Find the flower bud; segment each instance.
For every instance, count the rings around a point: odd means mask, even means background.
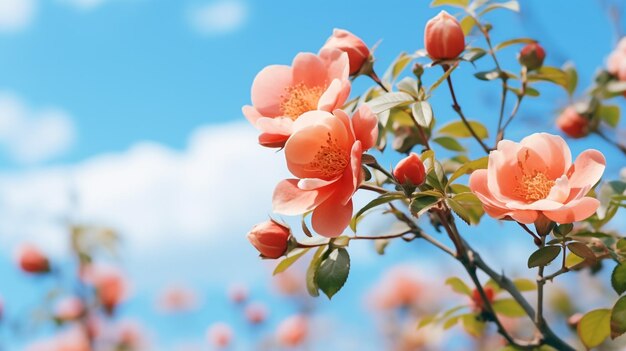
[[[287,251],[290,234],[290,228],[273,220],[270,220],[254,226],[247,236],[250,242],[260,253],[262,257],[275,259],[284,255]]]
[[[411,153],[410,155],[400,161],[397,165],[393,172],[394,176],[399,183],[403,185],[411,185],[416,186],[421,185],[424,181],[426,176],[425,172],[425,168],[421,160],[417,154]]]
[[[478,290],[477,289],[473,289],[472,294],[472,302],[475,310],[480,311],[484,310],[484,302]],[[488,286],[487,286],[483,288],[483,290],[490,305],[493,301],[495,296],[495,293],[492,287]]]
[[[568,136],[574,138],[580,138],[586,136],[589,132],[589,128],[590,120],[586,117],[578,113],[575,108],[571,107],[567,107],[556,120],[556,124],[559,129]]]
[[[419,63],[415,63],[413,67],[412,71],[415,76],[419,78],[423,75],[424,71],[424,67],[420,64]]]
[[[220,322],[221,323],[216,323],[210,326],[207,331],[207,338],[210,343],[214,346],[219,349],[223,349],[228,347],[231,343],[233,338],[233,332],[232,328],[228,325]]]
[[[523,47],[519,54],[518,58],[519,62],[529,70],[534,70],[540,68],[543,64],[545,57],[545,52],[543,48],[537,43],[530,43]]]
[[[349,65],[350,75],[354,75],[358,73],[364,64],[370,57],[370,51],[366,44],[358,37],[346,30],[340,29],[334,29],[332,36],[327,40],[322,49],[331,48],[338,49],[347,53],[349,60]]]
[[[431,58],[435,60],[454,59],[464,50],[465,46],[464,34],[459,22],[452,16],[445,11],[441,11],[437,16],[428,21],[425,28],[424,41],[426,50]]]
[[[36,247],[30,244],[26,244],[19,249],[17,257],[20,268],[25,272],[29,273],[33,273],[37,274],[46,273],[50,271],[50,266],[48,258]]]

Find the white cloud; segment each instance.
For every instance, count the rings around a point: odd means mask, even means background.
[[[194,7],[188,12],[188,18],[191,25],[195,30],[204,35],[216,35],[223,34],[235,31],[244,25],[248,14],[248,8],[246,4],[237,0],[219,0],[203,5],[199,5]]]
[[[35,16],[37,8],[37,4],[36,0],[0,0],[0,32],[13,32],[21,30],[27,27],[33,20]]]
[[[245,122],[220,126],[200,128],[190,137],[186,151],[176,151],[155,143],[140,143],[123,153],[98,156],[75,165],[20,172],[0,175],[0,237],[10,241],[9,246],[25,238],[45,242],[56,251],[61,250],[65,237],[63,220],[70,215],[84,222],[111,226],[120,230],[124,238],[124,245],[134,255],[162,253],[174,245],[193,247],[200,243],[208,250],[233,243],[233,237],[241,244],[245,244],[245,232],[255,223],[266,219],[271,210],[271,194],[276,183],[287,175],[282,154],[259,146],[256,140],[257,132]],[[76,207],[71,202],[71,193],[75,193]]]
[[[15,161],[26,164],[34,164],[61,155],[71,147],[75,137],[74,125],[70,116],[60,108],[53,108],[33,109],[25,104],[20,98],[12,94],[0,92],[0,147]]]

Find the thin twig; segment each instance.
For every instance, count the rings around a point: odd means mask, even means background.
[[[450,76],[446,78],[451,95],[453,102],[452,106],[455,111],[459,116],[472,136],[474,137],[486,153],[489,153],[490,149],[489,148],[476,133],[466,118],[456,98],[455,92],[453,86],[452,81]],[[444,67],[444,71],[448,69],[447,67]]]

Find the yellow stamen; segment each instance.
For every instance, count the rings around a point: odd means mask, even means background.
[[[551,189],[554,185],[556,181],[548,179],[544,173],[537,172],[532,175],[526,174],[523,175],[521,181],[519,181],[515,191],[518,195],[526,200],[535,201],[546,198],[549,194]]]
[[[322,87],[309,87],[301,83],[287,87],[285,90],[285,94],[281,96],[282,100],[280,106],[281,111],[284,115],[289,117],[293,120],[296,120],[299,116],[305,112],[317,109],[319,99],[323,93]]]
[[[343,172],[348,165],[350,160],[349,154],[339,146],[336,139],[333,139],[330,133],[328,133],[326,144],[321,147],[316,154],[308,167],[312,170],[320,173],[323,178],[330,179],[337,177]]]

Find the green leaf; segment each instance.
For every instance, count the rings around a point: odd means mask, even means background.
[[[517,278],[519,279],[514,279],[513,282],[516,288],[521,292],[528,291],[532,291],[536,290],[537,287],[536,282],[529,279],[521,278]]]
[[[611,283],[613,288],[616,292],[619,295],[623,294],[626,290],[626,264],[620,263],[614,269],[612,273],[611,279]]]
[[[483,49],[475,47],[471,48],[467,48],[461,57],[461,59],[465,60],[469,62],[473,62],[486,55],[487,52]],[[465,18],[470,18],[473,22],[473,20],[470,16]],[[463,23],[460,24],[463,26]]]
[[[396,85],[399,91],[405,92],[411,95],[415,98],[418,98],[419,94],[419,92],[417,89],[417,81],[415,78],[411,77],[405,77],[399,81]]]
[[[522,317],[526,315],[526,313],[522,307],[515,300],[510,298],[503,299],[497,300],[492,303],[493,308],[496,313],[509,317]]]
[[[481,12],[480,11],[479,17],[495,9],[501,8],[503,9],[507,9],[515,12],[519,12],[520,11],[520,7],[518,1],[514,0],[503,3],[493,3],[489,5]]]
[[[441,200],[441,196],[425,195],[418,195],[418,196],[412,200],[410,206],[412,214],[413,213],[418,217],[427,211],[434,206],[438,204]]]
[[[572,252],[578,256],[588,260],[591,260],[592,262],[596,261],[596,257],[593,251],[586,245],[580,242],[569,242],[571,243],[567,244],[567,248]]]
[[[485,329],[485,323],[477,318],[475,314],[465,314],[460,316],[464,330],[469,334],[475,337],[478,337],[482,335]]]
[[[462,152],[466,151],[466,149],[455,139],[451,137],[447,136],[443,136],[435,138],[432,141],[440,145],[446,149],[453,151]]]
[[[350,227],[354,233],[356,229],[358,222],[359,218],[367,211],[373,208],[390,202],[396,200],[400,200],[405,198],[405,195],[401,193],[387,193],[381,195],[375,199],[371,201],[357,212],[352,219],[350,223]]]
[[[319,288],[316,282],[315,278],[316,272],[319,268],[327,248],[327,246],[320,246],[315,253],[310,263],[306,273],[306,280],[307,290],[310,295],[314,297],[319,296]]]
[[[433,0],[431,4],[429,5],[432,7],[442,6],[446,5],[464,8],[468,6],[470,1],[471,0]]]
[[[291,251],[288,256],[279,263],[274,269],[273,274],[274,275],[284,272],[288,268],[300,258],[308,252],[310,248],[298,248]]]
[[[578,83],[578,74],[576,69],[574,65],[570,63],[566,63],[563,67],[563,70],[566,74],[568,78],[568,85],[566,89],[569,95],[572,96],[574,93],[577,87]]]
[[[458,216],[461,217],[463,211],[467,218],[463,219],[469,224],[475,225],[479,223],[484,211],[482,204],[478,198],[474,193],[469,192],[465,192],[454,195],[451,199],[454,205],[449,202],[449,204]],[[455,207],[457,204],[460,205],[460,209]]]
[[[339,248],[332,251],[327,258],[323,260],[315,275],[315,281],[318,286],[326,295],[330,299],[342,288],[348,278],[350,266],[350,258],[347,250],[343,248]]]
[[[573,229],[573,224],[569,223],[564,223],[566,224],[561,224],[553,228],[555,234],[558,236],[565,236],[570,233]]]
[[[419,101],[411,104],[411,109],[414,117],[417,123],[422,127],[428,129],[433,121],[433,114],[431,105],[425,101]]]
[[[486,169],[488,165],[488,160],[490,159],[486,156],[466,163],[455,171],[450,177],[448,183],[452,183],[453,181],[466,174],[469,174],[479,169]]]
[[[465,36],[469,35],[476,24],[476,20],[473,17],[469,16],[465,16],[460,22],[461,27]],[[474,60],[467,60],[471,62]]]
[[[529,38],[517,38],[515,39],[507,40],[500,43],[494,47],[494,51],[497,51],[512,45],[519,44],[527,44],[534,43],[537,41],[536,40]]]
[[[447,330],[451,328],[457,324],[460,318],[460,316],[454,316],[449,318],[444,322],[443,326],[444,330]]]
[[[436,81],[431,86],[428,90],[428,94],[430,95],[437,87],[447,79],[458,66],[458,64],[456,64],[451,67]]]
[[[588,312],[583,316],[578,325],[577,330],[579,337],[584,345],[589,349],[599,346],[610,334],[611,311],[608,309],[598,309]]]
[[[569,77],[567,73],[560,69],[556,67],[547,66],[543,66],[535,72],[528,74],[528,81],[532,82],[535,81],[546,81],[554,83],[561,86],[567,91],[569,86]]]
[[[390,92],[373,99],[367,102],[373,112],[377,114],[388,110],[392,108],[400,105],[407,104],[414,101],[414,99],[411,95],[404,92]]]
[[[460,278],[456,277],[449,277],[445,282],[446,285],[450,285],[453,290],[454,291],[461,294],[465,295],[471,298],[472,296],[472,291]]]
[[[498,79],[500,76],[500,72],[496,69],[492,69],[494,70],[487,71],[483,71],[475,73],[474,74],[475,77],[481,80],[488,81]]]
[[[396,80],[398,76],[402,73],[402,71],[407,68],[413,59],[412,55],[402,52],[392,63],[389,68],[385,73],[383,77],[385,81],[392,82]]]
[[[546,266],[551,262],[558,256],[561,251],[561,246],[546,246],[539,249],[531,254],[528,260],[528,268],[531,268],[541,266]]]
[[[566,267],[571,268],[585,261],[584,258],[581,257],[573,253],[569,253],[566,258]]]
[[[423,318],[422,318],[418,324],[417,329],[423,328],[423,327],[428,325],[431,324],[437,320],[437,315],[429,315]]]
[[[610,336],[612,340],[620,336],[626,332],[626,297],[621,297],[615,304],[611,310],[610,325]]]
[[[463,206],[453,199],[449,197],[446,201],[446,202],[456,215],[463,220],[466,224],[470,225],[472,222],[471,216],[468,212]]]
[[[466,125],[461,121],[454,121],[445,125],[440,128],[438,132],[445,135],[461,138],[472,137],[472,135]],[[477,121],[468,121],[471,128],[472,128],[479,138],[483,139],[488,137],[488,131],[486,127],[481,123]]]
[[[620,117],[620,110],[619,106],[615,105],[602,105],[597,109],[597,114],[600,118],[603,121],[613,128],[616,128],[619,123]]]

